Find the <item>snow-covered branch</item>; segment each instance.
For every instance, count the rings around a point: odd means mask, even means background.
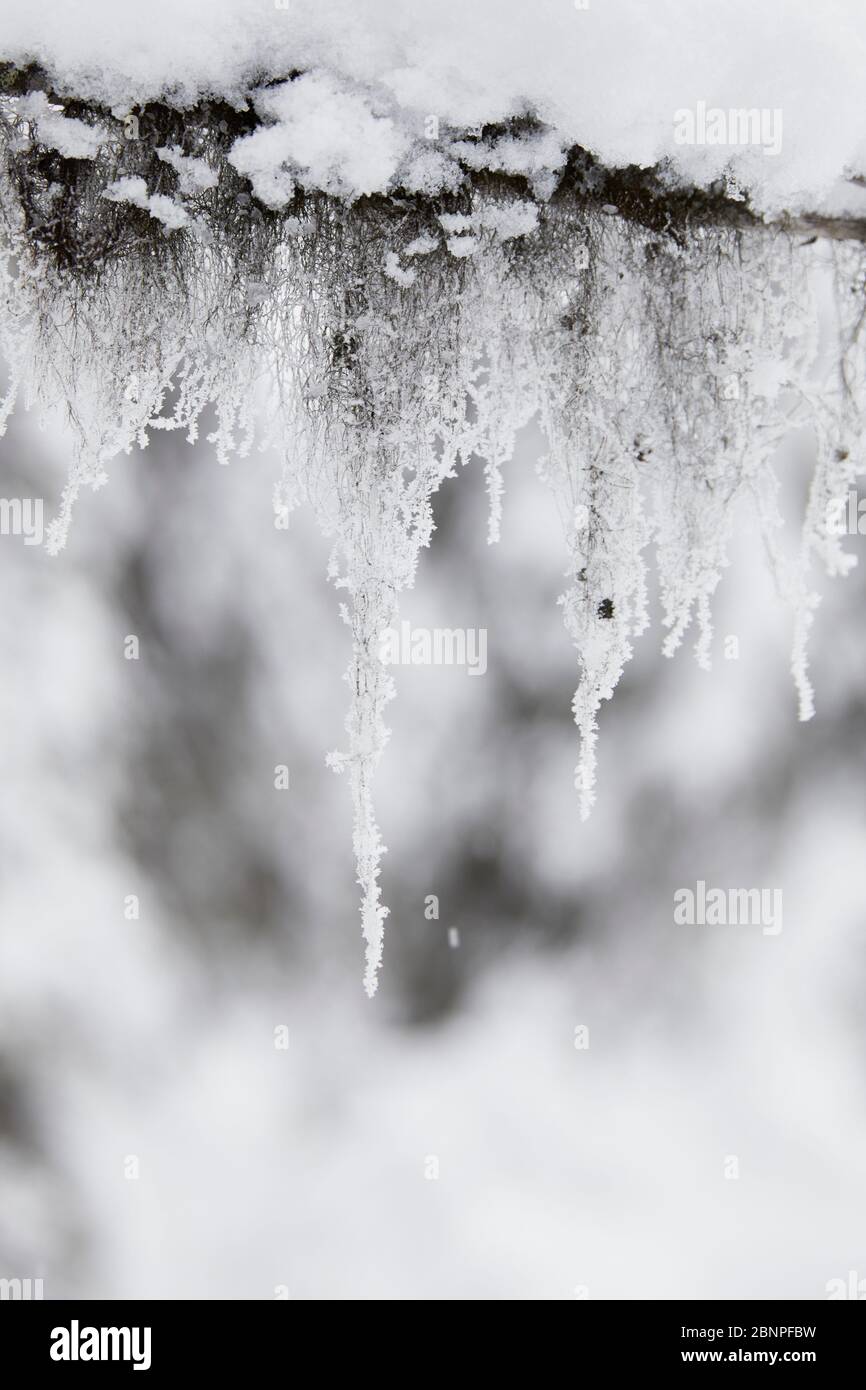
[[[814,711],[805,646],[816,603],[812,562],[843,574],[851,565],[831,518],[863,466],[865,206],[861,183],[838,165],[845,141],[829,142],[826,164],[772,163],[781,150],[780,108],[750,116],[699,105],[693,122],[672,120],[645,160],[632,122],[628,139],[574,140],[578,116],[555,81],[533,110],[517,105],[486,69],[469,71],[482,96],[474,103],[447,89],[437,115],[415,67],[358,73],[341,48],[328,69],[299,61],[306,44],[298,40],[299,63],[226,71],[208,87],[191,69],[172,83],[154,76],[14,59],[0,70],[1,333],[13,380],[0,422],[17,396],[67,413],[75,439],[68,483],[47,542],[60,551],[80,488],[104,483],[111,460],[161,429],[181,429],[193,440],[208,407],[217,414],[210,440],[222,462],[255,446],[278,449],[284,463],[274,500],[279,527],[299,501],[312,505],[333,542],[330,576],[347,597],[342,612],[350,632],[348,746],[328,759],[350,781],[369,993],[375,991],[386,914],[378,878],[383,846],[373,804],[373,777],[388,736],[383,714],[394,688],[380,646],[433,532],[432,499],[442,481],[477,456],[484,460],[490,498],[489,539],[500,534],[504,470],[521,427],[537,416],[549,446],[538,470],[555,495],[563,522],[566,587],[560,602],[581,673],[572,708],[581,738],[576,781],[585,815],[595,799],[598,719],[647,623],[647,552],[654,545],[667,656],[695,624],[697,661],[711,664],[713,595],[726,565],[735,506],[750,500],[794,629],[792,663],[802,718]],[[814,478],[797,556],[779,544],[778,461],[791,435],[811,441]],[[750,151],[676,142],[721,128],[755,137]]]

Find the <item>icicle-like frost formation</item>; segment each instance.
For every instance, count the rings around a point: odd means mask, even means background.
[[[423,258],[417,256],[417,228],[407,228],[383,258],[382,243],[347,215],[336,215],[329,235],[308,247],[317,292],[301,298],[298,314],[306,347],[307,387],[306,494],[317,509],[326,532],[335,536],[330,577],[349,596],[342,613],[352,633],[352,658],[345,676],[351,692],[347,751],[329,754],[329,765],[349,775],[354,812],[354,844],[366,954],[365,987],[370,996],[376,989],[387,909],[382,903],[379,880],[383,844],[373,805],[374,772],[389,734],[382,715],[395,687],[383,661],[382,642],[397,618],[399,597],[414,581],[420,550],[429,544],[433,529],[432,495],[475,450],[489,449],[498,466],[511,455],[516,430],[532,415],[533,402],[526,399],[524,358],[510,344],[520,319],[520,299],[502,292],[497,238],[482,235],[472,257],[453,258],[425,242]],[[490,492],[494,516],[497,493]]]
[[[800,697],[800,719],[809,719],[814,713],[814,694],[808,674],[807,643],[820,597],[810,586],[813,563],[817,558],[830,576],[846,576],[857,563],[857,557],[843,549],[840,537],[845,534],[848,495],[866,466],[863,437],[866,400],[866,254],[861,246],[830,247],[821,247],[819,253],[827,281],[824,302],[831,325],[831,347],[823,353],[823,370],[801,389],[816,440],[816,461],[808,498],[799,555],[794,577],[788,580],[796,595],[796,615],[792,670]]]
[[[568,588],[560,599],[566,627],[578,652],[581,678],[571,706],[580,737],[580,758],[574,774],[584,820],[595,801],[597,723],[601,702],[610,698],[632,653],[631,640],[647,626],[644,550],[649,534],[644,513],[641,470],[649,449],[645,437],[645,361],[634,311],[638,282],[630,269],[634,247],[627,229],[611,217],[601,216],[565,243],[557,296],[544,303],[542,335],[547,347],[546,369],[541,376],[541,419],[551,449],[540,470],[555,492],[569,547]]]
[[[217,425],[208,437],[221,463],[258,446],[278,448],[285,463],[273,497],[278,526],[299,502],[311,505],[334,544],[329,569],[349,632],[347,746],[327,758],[349,780],[368,994],[376,990],[387,913],[379,881],[384,847],[374,807],[374,774],[389,735],[384,716],[395,689],[382,649],[433,529],[433,498],[442,481],[476,455],[484,462],[489,498],[488,541],[499,538],[505,474],[517,432],[537,413],[548,442],[539,471],[553,490],[566,534],[566,587],[560,601],[580,671],[572,708],[581,741],[575,778],[584,817],[595,800],[598,719],[648,621],[646,556],[654,549],[667,656],[695,623],[698,663],[710,666],[712,641],[711,602],[725,566],[734,506],[752,500],[778,584],[794,616],[793,670],[803,718],[814,709],[805,647],[817,600],[809,573],[817,559],[833,575],[852,567],[834,520],[862,466],[865,278],[863,249],[804,246],[768,229],[649,229],[606,209],[588,212],[538,186],[535,201],[467,187],[447,200],[371,200],[352,206],[325,195],[297,195],[284,212],[264,214],[214,150],[214,131],[165,138],[157,185],[144,155],[126,150],[122,169],[95,134],[82,157],[65,163],[39,146],[24,108],[6,124],[6,168],[0,182],[0,330],[12,377],[0,431],[16,398],[66,413],[74,442],[68,482],[47,538],[52,552],[63,548],[73,504],[83,486],[101,486],[117,453],[146,446],[152,429],[179,429],[195,441],[204,409],[215,408]],[[783,550],[778,468],[791,434],[814,448],[814,473],[798,555]]]
[[[572,705],[582,744],[576,776],[584,818],[594,802],[599,708],[612,693],[632,652],[632,639],[647,626],[645,548],[654,543],[664,626],[663,654],[672,657],[693,620],[697,622],[696,659],[707,670],[712,663],[712,598],[724,572],[736,505],[752,500],[779,590],[792,608],[794,627],[792,666],[802,719],[814,712],[805,648],[818,596],[809,589],[808,572],[816,555],[830,574],[845,574],[855,562],[826,523],[862,469],[860,413],[865,396],[863,341],[863,249],[797,250],[783,234],[697,228],[686,242],[635,229],[604,215],[585,223],[575,262],[573,241],[555,263],[559,297],[541,309],[540,337],[547,347],[540,376],[541,415],[551,452],[540,470],[556,494],[570,550],[569,587],[561,599],[567,630],[578,649],[581,677]],[[779,546],[777,457],[794,432],[810,432],[815,444],[814,470],[799,556],[793,561]],[[839,316],[821,364],[817,341],[821,307],[815,290],[828,254],[836,269],[833,293],[825,298]]]

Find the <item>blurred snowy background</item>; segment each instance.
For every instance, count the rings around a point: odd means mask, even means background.
[[[862,638],[863,575],[826,587],[813,646],[818,718],[798,726],[788,668],[789,622],[764,571],[757,538],[743,530],[718,600],[714,673],[660,657],[658,627],[645,637],[601,723],[599,805],[583,826],[572,781],[577,741],[568,710],[577,672],[556,604],[567,559],[552,501],[533,473],[542,441],[529,430],[508,472],[502,544],[487,548],[482,466],[476,461],[436,499],[438,535],[402,612],[415,625],[488,629],[488,673],[473,679],[462,668],[400,667],[378,790],[388,921],[383,981],[372,1004],[364,995],[348,789],[323,761],[344,739],[348,634],[324,572],[329,548],[305,513],[277,532],[269,500],[279,462],[262,454],[227,468],[170,436],[113,466],[109,487],[80,501],[67,551],[55,560],[13,535],[0,538],[3,677],[0,687],[0,1275],[45,1278],[45,1296],[366,1299],[824,1297],[826,1281],[866,1267],[866,1066],[864,904],[866,677]],[[776,937],[748,927],[676,927],[672,893],[700,878],[717,885],[782,887],[785,929]],[[69,443],[19,416],[0,446],[4,497],[43,497],[50,516],[64,479]],[[274,790],[274,765],[290,766],[290,791]],[[739,638],[739,660],[723,659],[727,635]],[[127,635],[139,637],[139,660],[124,659]],[[429,894],[439,898],[438,921],[424,915]]]

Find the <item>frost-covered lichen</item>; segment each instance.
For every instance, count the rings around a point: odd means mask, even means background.
[[[333,543],[330,571],[351,638],[346,747],[327,758],[348,779],[354,811],[354,848],[366,952],[365,988],[375,992],[387,912],[379,886],[383,843],[372,799],[375,771],[388,737],[384,711],[395,690],[380,647],[433,533],[432,498],[443,481],[476,456],[488,477],[490,542],[500,534],[506,468],[519,430],[537,416],[548,441],[539,471],[556,498],[564,529],[565,588],[560,601],[580,672],[572,706],[581,744],[576,776],[584,816],[595,800],[598,720],[648,622],[648,579],[653,555],[669,656],[695,624],[697,661],[710,665],[712,599],[726,565],[734,507],[750,500],[794,625],[793,669],[804,719],[814,710],[805,646],[815,607],[813,562],[841,575],[854,563],[826,521],[835,498],[846,493],[862,465],[864,254],[859,246],[798,245],[793,235],[759,226],[662,225],[575,197],[575,180],[554,193],[544,134],[466,138],[457,186],[436,197],[354,198],[356,185],[312,193],[302,175],[258,157],[286,134],[239,132],[213,116],[195,126],[162,112],[150,146],[101,130],[29,96],[6,110],[2,200],[2,336],[13,381],[0,424],[20,392],[26,404],[65,412],[72,440],[69,479],[47,541],[56,554],[63,546],[80,489],[103,485],[116,455],[146,445],[153,429],[180,429],[194,441],[206,408],[216,413],[209,439],[222,463],[255,447],[278,448],[285,462],[274,493],[277,525],[300,503],[311,505]],[[798,557],[779,544],[778,457],[791,432],[810,441],[815,469]],[[306,136],[289,92],[270,101],[297,141]],[[356,124],[372,118],[363,105],[350,108]]]

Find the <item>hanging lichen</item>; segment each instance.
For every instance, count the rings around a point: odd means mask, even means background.
[[[2,336],[12,379],[0,426],[20,393],[25,405],[64,412],[70,427],[70,476],[46,543],[60,552],[80,490],[102,485],[117,454],[146,446],[152,429],[180,429],[194,442],[206,408],[217,413],[210,441],[221,463],[254,447],[279,449],[284,461],[274,498],[278,525],[298,503],[311,505],[334,545],[329,569],[351,637],[346,748],[327,758],[350,782],[368,994],[376,989],[386,913],[379,884],[383,844],[372,797],[375,771],[389,734],[383,715],[395,689],[380,647],[433,533],[432,498],[442,482],[476,455],[483,461],[490,500],[489,541],[500,536],[505,472],[518,431],[537,414],[548,443],[539,471],[553,491],[564,525],[566,587],[560,601],[580,672],[572,707],[581,743],[576,779],[584,816],[595,800],[598,719],[648,621],[648,557],[654,553],[668,656],[695,623],[697,661],[711,662],[711,602],[725,566],[735,505],[752,500],[779,586],[794,612],[793,669],[804,719],[814,711],[805,645],[817,600],[809,573],[816,558],[837,575],[853,564],[826,519],[860,470],[865,260],[860,246],[801,245],[787,232],[683,218],[673,227],[575,196],[593,172],[573,166],[556,194],[550,183],[475,176],[440,196],[343,200],[294,190],[270,199],[226,159],[225,122],[182,123],[169,112],[149,148],[122,143],[115,127],[64,115],[33,94],[5,104],[2,188]],[[777,457],[793,430],[811,439],[815,465],[798,562],[779,546]],[[464,148],[465,169],[495,168],[504,147],[473,137]]]

